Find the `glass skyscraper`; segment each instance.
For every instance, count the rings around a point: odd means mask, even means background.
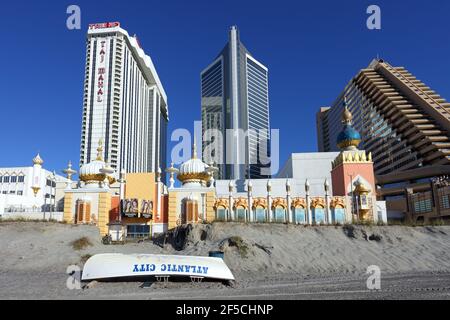
[[[230,30],[228,43],[212,63],[201,72],[201,89],[202,131],[203,137],[202,142],[203,160],[208,163],[215,162],[219,169],[219,179],[265,178],[270,176],[270,136],[268,92],[268,69],[251,55],[240,41],[238,29],[234,25]]]

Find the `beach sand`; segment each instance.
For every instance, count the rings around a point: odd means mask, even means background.
[[[169,243],[162,247],[151,242],[129,243],[122,245],[103,245],[96,227],[92,226],[39,222],[0,222],[0,299],[177,299],[181,298],[200,299],[217,298],[221,299],[271,298],[306,299],[403,298],[450,298],[450,226],[422,227],[390,226],[300,226],[280,224],[215,223],[195,226],[185,240],[184,250],[177,250]],[[83,266],[83,259],[98,253],[142,253],[196,255],[207,256],[210,250],[224,249],[226,262],[236,278],[235,285],[229,286],[215,281],[193,284],[189,280],[164,283],[149,281],[127,282],[118,281],[91,283],[91,288],[82,290],[69,290],[66,285],[67,277],[66,270],[69,265]],[[369,292],[366,287],[367,269],[370,265],[377,265],[381,271],[383,291]],[[74,250],[72,242],[85,236],[93,244],[81,250]]]

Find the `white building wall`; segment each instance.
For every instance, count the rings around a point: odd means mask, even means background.
[[[57,189],[65,187],[67,179],[60,175],[56,175],[57,187],[55,188],[46,185],[47,179],[53,175],[53,173],[45,169],[41,168],[37,177],[39,182],[39,190],[35,197],[32,187],[35,183],[33,167],[12,167],[8,168],[0,168],[0,175],[1,179],[0,186],[0,214],[2,214],[10,209],[17,210],[23,210],[27,211],[36,210],[40,211],[45,203],[49,204],[49,199],[45,200],[45,195],[47,194],[55,196],[56,202],[59,202]],[[22,174],[24,178],[24,182],[18,182],[18,178]],[[5,175],[9,177],[10,182],[4,182]],[[11,182],[11,177],[17,177],[17,182]],[[19,191],[23,193],[20,195]]]

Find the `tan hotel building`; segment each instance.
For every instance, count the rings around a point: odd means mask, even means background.
[[[403,217],[416,219],[441,218],[450,217],[449,192],[448,187],[436,189],[431,181],[434,178],[450,174],[450,104],[403,67],[394,67],[385,61],[379,59],[372,61],[368,67],[362,70],[350,81],[331,107],[322,107],[317,114],[318,147],[321,152],[336,151],[336,140],[341,128],[340,118],[343,108],[343,100],[346,95],[348,107],[354,117],[354,127],[363,135],[362,148],[373,154],[374,166],[379,199],[387,200],[388,211],[392,218]]]

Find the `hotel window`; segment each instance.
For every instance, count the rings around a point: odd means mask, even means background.
[[[24,176],[19,176],[18,178],[18,182],[21,183],[25,182],[24,181]]]
[[[0,176],[0,183],[4,182],[3,181],[3,176]]]
[[[16,183],[17,181],[17,176],[11,176],[11,183]]]
[[[10,177],[8,176],[4,176],[3,178],[3,182],[8,183],[9,183],[10,179]]]
[[[427,199],[423,200],[415,201],[414,206],[415,213],[422,213],[431,212],[432,210],[432,206],[431,199]]]
[[[23,195],[23,191],[17,191],[17,195]]]

